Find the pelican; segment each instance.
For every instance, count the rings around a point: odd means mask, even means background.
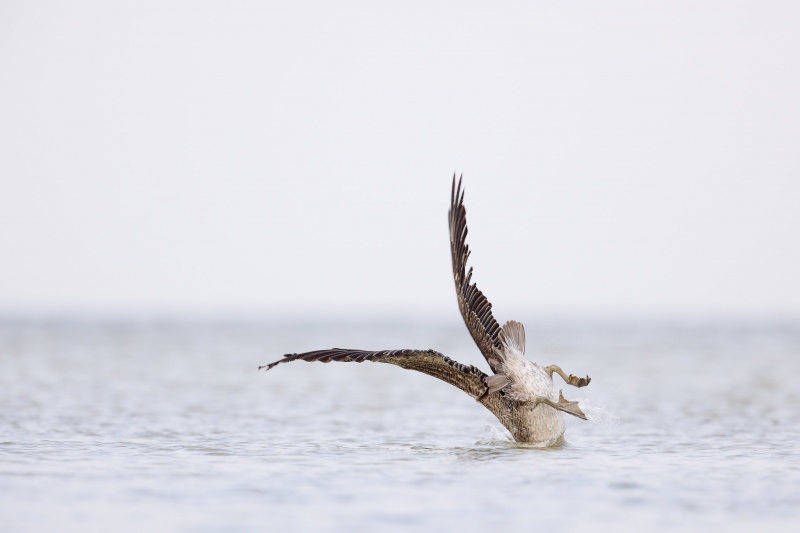
[[[560,442],[565,431],[565,413],[587,420],[577,401],[567,401],[561,392],[556,393],[553,377],[555,372],[570,386],[585,387],[591,380],[588,375],[584,378],[568,375],[556,365],[544,367],[525,358],[525,332],[522,323],[511,320],[500,327],[492,313],[492,305],[472,280],[472,268],[466,269],[470,251],[467,242],[466,210],[463,203],[462,176],[457,182],[454,174],[452,185],[449,224],[452,266],[459,309],[468,330],[493,374],[488,375],[475,366],[462,364],[434,350],[403,349],[372,351],[336,348],[284,355],[282,359],[258,368],[269,370],[280,364],[300,360],[311,362],[361,362],[368,361],[386,363],[427,374],[459,388],[489,410],[503,425],[517,442],[550,445]]]

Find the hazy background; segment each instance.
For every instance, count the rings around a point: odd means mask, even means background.
[[[800,5],[795,2],[459,2],[41,2],[1,0],[0,5],[0,313],[230,314],[442,317],[458,320],[451,278],[446,216],[452,172],[464,173],[476,279],[504,321],[514,314],[671,317],[800,318]]]

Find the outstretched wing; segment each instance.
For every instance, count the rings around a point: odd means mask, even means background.
[[[468,231],[466,223],[466,210],[463,204],[464,194],[462,190],[460,177],[456,187],[456,179],[454,174],[451,195],[451,206],[449,212],[449,222],[452,264],[459,309],[472,337],[494,373],[499,373],[503,347],[500,337],[500,326],[491,313],[492,305],[478,288],[475,283],[471,283],[472,267],[467,272],[466,267],[470,252],[466,239]]]
[[[331,361],[348,362],[357,362],[370,361],[393,364],[402,368],[414,370],[435,377],[460,389],[476,399],[482,398],[487,390],[487,375],[474,366],[461,364],[433,350],[415,350],[409,349],[374,351],[335,348],[327,350],[320,350],[297,354],[286,354],[284,358],[270,364],[259,367],[268,370],[279,364],[298,360],[310,362],[317,361],[326,363]]]

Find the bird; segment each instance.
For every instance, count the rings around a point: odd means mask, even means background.
[[[492,374],[485,373],[476,366],[462,364],[432,349],[400,349],[375,351],[335,348],[287,354],[281,359],[257,368],[269,370],[281,364],[297,361],[315,362],[373,362],[386,363],[427,374],[458,388],[489,410],[509,432],[516,442],[549,446],[561,443],[566,428],[565,414],[588,420],[578,402],[565,399],[562,391],[557,392],[552,374],[557,374],[569,385],[582,388],[590,383],[591,378],[568,375],[557,365],[543,366],[525,358],[525,330],[522,323],[510,319],[501,327],[492,314],[492,305],[472,280],[473,268],[467,269],[467,262],[471,252],[466,240],[468,234],[461,175],[457,181],[454,173],[451,189],[450,208],[448,214],[452,267],[459,309],[469,333],[488,364]]]

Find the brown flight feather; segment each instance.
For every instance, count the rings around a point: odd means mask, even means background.
[[[458,303],[464,321],[472,337],[494,373],[501,372],[498,357],[502,357],[503,346],[500,337],[501,327],[491,313],[492,305],[472,281],[472,267],[467,271],[466,267],[470,252],[466,239],[468,232],[466,221],[466,210],[463,204],[464,195],[460,177],[456,186],[456,178],[454,174],[451,192],[451,207],[449,211],[449,222],[452,264]]]
[[[414,370],[435,377],[460,389],[476,399],[483,398],[488,386],[486,380],[488,376],[479,369],[471,365],[464,365],[434,350],[417,350],[407,349],[372,351],[335,348],[327,350],[320,350],[297,354],[286,354],[284,358],[259,368],[268,370],[279,364],[299,360],[310,362],[356,362],[371,361],[392,364],[402,368]]]

